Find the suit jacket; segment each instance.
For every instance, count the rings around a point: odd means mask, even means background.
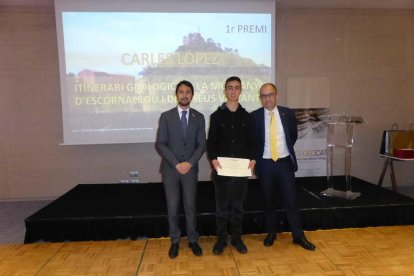
[[[286,143],[293,165],[295,172],[298,169],[296,157],[294,149],[294,145],[298,137],[297,124],[295,113],[292,109],[286,108],[288,107],[277,106],[283,127],[285,133]],[[251,113],[254,121],[256,137],[258,147],[256,159],[256,163],[257,170],[260,170],[262,157],[263,156],[265,140],[265,116],[264,109],[263,107],[256,110]]]
[[[186,161],[192,164],[193,168],[198,172],[198,162],[205,150],[206,146],[205,119],[203,115],[194,109],[190,108],[189,119],[188,117],[187,135],[185,136],[181,126],[180,117],[176,106],[167,112],[162,113],[160,117],[156,143],[156,148],[162,157],[161,168],[160,167],[161,173],[176,172],[175,166],[179,163]]]

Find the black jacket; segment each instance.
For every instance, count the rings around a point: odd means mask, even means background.
[[[210,115],[210,125],[208,133],[207,146],[207,154],[209,159],[212,160],[217,159],[217,157],[227,157],[244,158],[254,160],[256,149],[256,144],[254,132],[253,121],[250,115],[240,104],[235,112],[230,111],[224,102],[216,111]]]

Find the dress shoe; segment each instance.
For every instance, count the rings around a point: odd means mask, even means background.
[[[240,254],[244,254],[248,252],[247,248],[241,239],[236,239],[238,240],[232,240],[231,243],[236,249]]]
[[[192,251],[195,256],[202,256],[203,252],[202,253],[202,249],[197,242],[193,242],[192,244],[190,241],[189,246],[190,247]]]
[[[264,246],[268,247],[273,245],[273,244],[276,239],[276,234],[274,233],[269,233],[266,237],[263,242]]]
[[[172,243],[168,253],[170,258],[173,259],[177,257],[178,256],[179,244],[177,243]]]
[[[314,251],[316,247],[304,237],[303,237],[299,239],[295,239],[294,238],[293,243],[300,245],[303,248],[307,250]]]
[[[213,247],[213,254],[216,255],[220,255],[222,254],[224,249],[227,245],[227,244],[226,240],[220,239],[219,238]]]

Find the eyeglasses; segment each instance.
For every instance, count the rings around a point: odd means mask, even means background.
[[[272,98],[277,94],[275,93],[270,93],[268,94],[264,94],[260,95],[260,99],[264,100],[265,99]]]

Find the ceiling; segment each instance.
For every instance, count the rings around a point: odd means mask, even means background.
[[[279,8],[358,8],[365,9],[363,8],[374,9],[414,9],[414,0],[276,0],[277,6]],[[53,0],[0,0],[0,6],[53,6]]]

